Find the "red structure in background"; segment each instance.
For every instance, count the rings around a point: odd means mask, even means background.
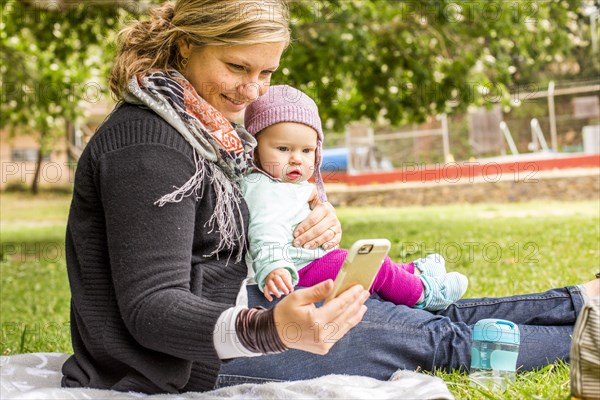
[[[349,174],[345,171],[323,171],[323,176],[325,183],[339,183],[351,185],[361,185],[416,182],[439,182],[454,183],[465,179],[472,181],[479,177],[489,182],[494,182],[506,178],[518,180],[527,180],[536,179],[536,172],[558,169],[587,168],[600,168],[600,154],[592,155],[575,155],[571,156],[555,155],[546,155],[547,158],[520,158],[516,156],[514,161],[509,158],[485,159],[452,163],[428,165],[415,163],[407,163],[400,168],[395,170],[355,174]]]

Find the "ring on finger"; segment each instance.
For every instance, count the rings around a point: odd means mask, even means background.
[[[332,228],[329,228],[327,229],[333,233],[333,234],[334,239],[337,234],[336,231]]]

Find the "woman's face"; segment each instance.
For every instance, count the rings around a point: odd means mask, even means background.
[[[180,53],[184,58],[188,58],[188,62],[183,74],[201,96],[224,115],[230,121],[241,119],[247,106],[267,91],[273,72],[278,68],[281,56],[285,47],[285,43],[270,43],[251,45],[222,46],[216,45],[205,46],[198,49],[193,49],[186,43],[180,42]]]

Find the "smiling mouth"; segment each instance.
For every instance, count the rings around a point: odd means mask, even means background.
[[[245,102],[241,101],[237,101],[229,97],[224,94],[221,94],[226,100],[234,104],[234,105],[241,106],[245,105]]]

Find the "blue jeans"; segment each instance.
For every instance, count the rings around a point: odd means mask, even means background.
[[[470,364],[471,328],[479,319],[490,318],[506,319],[518,323],[521,334],[521,342],[518,360],[519,371],[542,367],[559,359],[568,360],[572,333],[575,321],[583,305],[583,298],[578,285],[542,293],[496,298],[464,299],[437,313],[397,305],[374,298],[367,300],[368,310],[361,323],[348,332],[324,357],[297,350],[289,350],[283,353],[250,358],[239,358],[223,363],[217,383],[217,387],[243,383],[256,383],[268,381],[297,380],[310,379],[329,374],[363,375],[386,381],[398,369],[414,370],[418,368],[431,371],[439,369],[447,371],[455,370],[468,371]],[[248,286],[249,306],[272,307],[255,285]],[[288,332],[293,338],[293,328]]]

